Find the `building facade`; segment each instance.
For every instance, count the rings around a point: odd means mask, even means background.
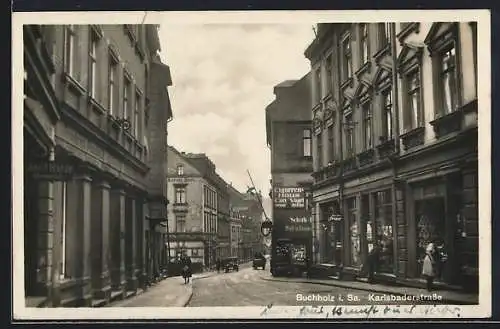
[[[111,300],[135,294],[139,286],[144,288],[149,276],[146,267],[144,223],[148,209],[148,157],[155,151],[147,148],[146,127],[148,123],[145,115],[148,91],[148,69],[152,58],[160,49],[157,27],[152,25],[52,25],[48,26],[24,26],[24,51],[25,81],[24,115],[25,186],[29,186],[24,196],[25,286],[27,304],[31,306],[94,306],[106,304]]]
[[[274,223],[273,234],[279,235],[272,239],[284,237],[293,238],[305,251],[306,255],[310,258],[314,255],[315,250],[314,237],[314,228],[311,222],[310,195],[313,169],[312,146],[312,117],[310,109],[311,100],[310,83],[312,74],[308,73],[299,80],[289,80],[281,83],[274,87],[275,100],[266,107],[266,125],[267,143],[271,151],[271,189],[270,196],[272,200],[272,218]],[[294,204],[288,204],[290,200],[285,197],[280,201],[279,191],[288,189],[297,189],[301,191],[298,200],[293,200]],[[306,221],[306,225],[295,225],[294,220],[297,216]],[[300,227],[300,231],[295,230]]]
[[[379,278],[421,285],[421,260],[426,245],[431,242],[444,246],[450,258],[441,268],[439,280],[444,284],[470,286],[477,284],[478,271],[477,148],[477,95],[476,36],[475,25],[467,23],[413,23],[319,24],[316,37],[304,54],[310,59],[313,76],[311,88],[314,97],[310,105],[313,117],[313,133],[314,183],[313,188],[314,218],[320,243],[320,254],[315,261],[333,263],[345,274],[357,275],[375,242],[381,246]]]
[[[231,219],[230,252],[231,256],[237,256],[241,262],[250,261],[256,252],[261,252],[263,244],[262,236],[260,230],[260,225],[262,221],[263,211],[259,198],[263,197],[252,190],[243,193],[239,191],[231,185],[229,185],[230,206],[231,212]]]
[[[224,257],[230,253],[230,236],[229,232],[230,226],[229,199],[226,182],[215,172],[215,164],[204,154],[199,154],[180,152],[172,146],[168,146],[168,175],[167,194],[169,200],[174,200],[168,207],[169,233],[166,238],[170,251],[170,259],[178,259],[183,253],[191,257],[193,264],[193,270],[201,270],[214,267],[217,257]]]

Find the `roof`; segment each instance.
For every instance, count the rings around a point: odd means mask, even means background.
[[[294,85],[298,80],[286,80],[282,82],[275,86],[275,88],[286,87],[290,87]]]

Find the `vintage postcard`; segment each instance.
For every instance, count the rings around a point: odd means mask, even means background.
[[[264,320],[307,318],[367,320],[372,319],[484,318],[491,315],[490,14],[487,10],[410,11],[333,11],[13,13],[13,22],[13,274],[13,314],[17,320],[130,319],[241,319]]]

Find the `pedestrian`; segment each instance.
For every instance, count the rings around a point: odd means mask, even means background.
[[[311,264],[309,256],[306,256],[305,258],[306,274],[306,278],[309,279],[310,277],[310,270]]]
[[[218,273],[220,273],[221,266],[221,262],[220,258],[217,258],[216,263],[216,268]]]
[[[426,248],[425,256],[423,260],[422,275],[426,280],[426,289],[431,292],[434,279],[436,275],[436,263],[435,250],[434,243],[429,243]]]
[[[190,278],[192,275],[191,267],[192,263],[190,257],[185,255],[184,254],[181,258],[182,274],[184,281],[185,284],[189,283]]]
[[[371,283],[375,283],[375,273],[377,270],[380,259],[380,253],[381,249],[380,244],[379,242],[375,242],[373,247],[371,251],[369,253],[367,258],[367,262],[368,282]]]

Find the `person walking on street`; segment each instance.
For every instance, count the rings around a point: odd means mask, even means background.
[[[426,286],[428,291],[431,291],[432,289],[433,282],[436,275],[436,265],[435,248],[433,243],[429,243],[426,248],[426,250],[425,255],[423,260],[422,275],[426,280]]]
[[[216,263],[216,269],[218,273],[220,273],[221,267],[221,262],[220,258],[217,258]]]
[[[192,263],[190,257],[185,255],[184,254],[181,258],[182,274],[184,281],[185,284],[189,283],[190,278],[192,275],[191,267]]]

